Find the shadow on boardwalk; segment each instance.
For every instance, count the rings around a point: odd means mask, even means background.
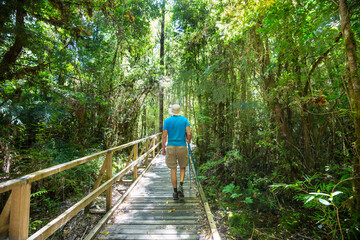
[[[152,165],[125,199],[108,223],[98,235],[96,239],[181,239],[210,239],[209,235],[208,224],[204,209],[202,205],[194,179],[192,177],[190,185],[189,178],[187,171],[184,186],[185,199],[181,200],[173,200],[172,195],[173,191],[170,179],[170,170],[166,167],[164,156],[160,155],[153,160]]]

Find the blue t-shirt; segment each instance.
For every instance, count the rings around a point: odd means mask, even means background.
[[[164,120],[163,130],[167,130],[168,132],[168,145],[175,146],[186,146],[185,135],[186,137],[186,127],[190,126],[189,122],[187,118],[182,116],[172,116]]]

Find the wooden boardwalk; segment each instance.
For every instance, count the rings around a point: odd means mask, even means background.
[[[152,165],[125,199],[114,214],[111,219],[98,234],[97,239],[159,239],[210,239],[209,226],[193,175],[192,174],[191,190],[187,168],[184,186],[185,199],[181,200],[173,200],[172,195],[173,191],[170,178],[170,170],[166,167],[164,156],[159,155],[152,161]],[[179,168],[178,170],[178,180],[179,178]]]

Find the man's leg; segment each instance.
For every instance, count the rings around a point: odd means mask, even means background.
[[[177,182],[177,169],[171,169],[171,179],[172,185],[174,190],[173,197],[174,200],[178,200],[179,195],[178,197]]]
[[[179,187],[178,194],[180,198],[184,198],[184,194],[183,185],[185,177],[185,173],[186,167],[188,164],[188,154],[187,147],[185,146],[183,147],[179,147],[178,150],[178,154],[180,169],[180,183]]]
[[[180,184],[178,192],[179,197],[182,198],[184,197],[184,193],[183,186],[185,175],[185,169],[187,168],[181,167],[180,168]]]
[[[171,180],[174,191],[173,195],[173,199],[176,200],[178,199],[177,180],[177,163],[176,159],[175,150],[172,145],[167,147],[166,158],[166,163],[169,169],[170,167],[171,171]]]
[[[184,182],[185,174],[186,170],[185,172],[186,168],[185,167],[184,168],[180,168],[180,184],[182,182],[183,183]]]
[[[177,169],[171,169],[171,179],[172,185],[174,189],[177,188]],[[180,171],[180,175],[181,177],[181,173]]]

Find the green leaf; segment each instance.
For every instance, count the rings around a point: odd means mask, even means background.
[[[316,197],[312,196],[311,197],[310,196],[304,204],[308,203],[309,202],[315,198]]]
[[[235,187],[235,185],[231,183],[231,184],[228,185],[223,188],[223,192],[226,193],[232,193]]]
[[[317,192],[318,193],[312,192],[314,193],[310,193],[308,194],[315,195],[319,195],[326,196],[330,197],[330,195],[328,194]]]
[[[251,197],[246,197],[244,203],[249,203],[247,204],[253,203],[253,201]]]
[[[233,193],[233,194],[229,197],[233,199],[236,198],[240,197],[242,194]]]
[[[344,192],[338,191],[335,192],[330,195],[333,197],[339,194],[342,194]]]

